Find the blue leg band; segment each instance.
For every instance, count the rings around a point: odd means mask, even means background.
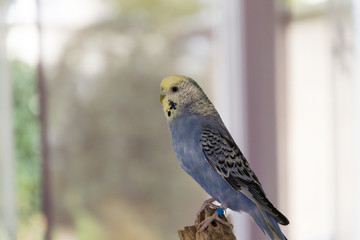
[[[219,216],[223,215],[224,214],[224,210],[222,208],[218,208],[215,210],[216,214],[217,212]]]

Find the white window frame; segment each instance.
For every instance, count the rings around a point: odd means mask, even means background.
[[[13,136],[12,117],[12,102],[11,85],[8,67],[8,62],[6,52],[6,34],[7,30],[6,17],[6,12],[9,4],[5,1],[0,3],[0,204],[0,238],[7,240],[16,240],[16,224],[15,201],[14,176]]]
[[[356,120],[358,124],[356,131],[356,139],[358,152],[357,153],[356,160],[357,164],[356,169],[357,175],[355,193],[357,203],[360,203],[360,149],[360,92],[360,2],[357,0],[352,0],[352,11],[354,30],[355,37],[354,41],[355,47],[355,64],[354,71],[355,71],[354,76],[356,80],[356,84],[355,88],[356,94]],[[359,226],[360,222],[360,207],[358,204],[354,211],[356,216],[356,225]],[[357,227],[355,234],[355,239],[360,239],[360,227]]]
[[[284,123],[285,112],[280,104],[285,95],[282,86],[284,78],[283,51],[277,51],[276,43],[284,42],[283,38],[284,18],[275,18],[278,9],[274,0],[268,1],[247,1],[229,0],[227,1],[215,1],[215,9],[221,12],[217,27],[215,31],[215,41],[218,47],[213,62],[214,67],[213,82],[213,93],[215,104],[232,135],[261,181],[268,196],[275,205],[286,214],[286,192],[285,176],[277,173],[286,169],[284,154],[285,149],[279,147],[285,133],[279,130],[278,125]],[[235,226],[234,231],[238,239],[246,240],[255,239],[264,239],[263,233],[248,215],[233,213],[232,218]],[[278,201],[281,194],[283,201]],[[279,185],[283,192],[279,193]],[[277,64],[274,59],[278,59]],[[282,167],[277,166],[281,163]]]

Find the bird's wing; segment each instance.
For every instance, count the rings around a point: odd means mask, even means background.
[[[207,128],[204,128],[200,138],[200,143],[207,160],[214,169],[231,185],[234,190],[239,191],[244,187],[251,185],[261,186],[260,182],[254,173],[249,166],[249,164],[243,155],[240,150],[236,145],[232,138],[225,136],[218,131],[211,130]]]
[[[285,216],[278,211],[267,198],[257,177],[250,167],[248,162],[229,134],[224,134],[219,131],[213,130],[209,128],[204,128],[200,138],[200,144],[207,160],[212,167],[227,181],[234,190],[240,191],[260,207],[275,217],[279,223],[286,225],[288,221]]]

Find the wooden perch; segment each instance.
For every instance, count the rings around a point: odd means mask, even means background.
[[[236,240],[236,238],[232,232],[231,228],[220,223],[216,221],[213,221],[203,232],[199,233],[197,233],[198,228],[194,225],[185,227],[184,230],[178,230],[177,232],[180,239],[181,240]],[[215,211],[215,209],[213,209],[208,206],[201,212],[200,221],[202,221],[206,218],[212,216]],[[228,221],[227,220],[224,214],[220,217],[226,221]]]

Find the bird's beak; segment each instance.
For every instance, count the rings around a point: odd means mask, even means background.
[[[160,99],[161,105],[163,103],[163,99],[164,99],[166,95],[165,96],[165,91],[163,90],[161,90],[160,95]]]

